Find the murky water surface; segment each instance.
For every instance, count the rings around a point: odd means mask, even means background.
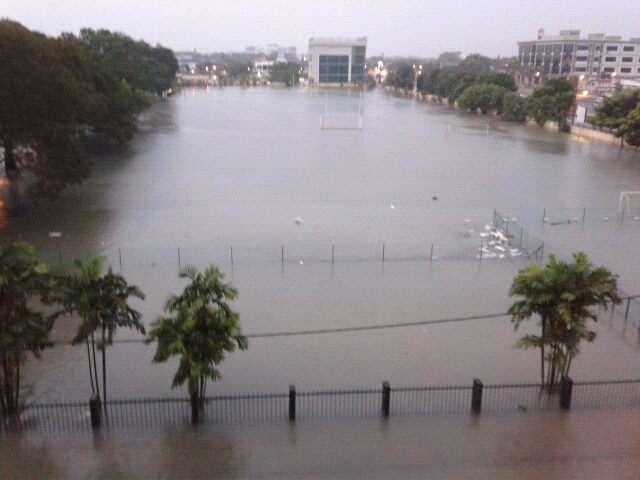
[[[61,199],[9,219],[0,235],[3,240],[22,238],[35,244],[43,257],[54,264],[100,252],[131,281],[140,285],[149,298],[139,305],[147,326],[157,317],[168,294],[179,290],[178,265],[218,263],[241,293],[236,305],[246,332],[254,333],[417,321],[505,311],[511,300],[506,296],[512,277],[525,262],[522,256],[476,260],[485,224],[491,221],[494,208],[511,217],[530,234],[545,241],[545,252],[567,253],[580,248],[621,275],[623,289],[640,294],[640,266],[636,249],[640,223],[630,215],[622,223],[615,212],[621,190],[637,190],[640,183],[640,154],[611,145],[579,141],[563,134],[499,122],[492,118],[467,115],[373,91],[362,95],[363,129],[321,130],[320,117],[326,109],[346,126],[355,126],[360,102],[358,92],[230,88],[222,90],[187,90],[148,111],[141,120],[141,132],[126,151],[96,158],[95,175],[84,184],[68,191]],[[222,368],[224,378],[210,392],[283,391],[293,382],[301,388],[377,387],[383,379],[395,384],[470,383],[475,376],[487,382],[536,381],[538,354],[513,349],[517,336],[507,318],[388,330],[253,340],[248,351],[230,355]],[[572,370],[575,378],[637,377],[640,365],[635,328],[604,316],[594,345],[587,345]],[[107,360],[112,397],[167,395],[175,363],[159,366],[150,364],[153,348],[131,342],[112,346]],[[89,390],[86,362],[81,348],[59,347],[46,353],[42,362],[30,362],[27,375],[36,399],[85,399]],[[75,326],[69,319],[58,322],[54,335],[59,341],[71,339]],[[572,219],[567,225],[542,224],[544,215],[555,221]],[[133,338],[134,334],[122,331],[117,338]]]

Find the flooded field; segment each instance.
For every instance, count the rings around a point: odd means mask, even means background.
[[[141,120],[141,132],[126,151],[95,159],[95,174],[84,184],[65,193],[61,199],[8,218],[0,239],[32,241],[44,259],[55,265],[99,253],[148,295],[139,306],[147,326],[161,313],[164,299],[182,287],[176,276],[179,265],[218,263],[241,292],[236,306],[247,334],[395,323],[504,312],[511,302],[507,295],[511,279],[527,260],[522,256],[477,260],[485,224],[491,222],[494,208],[515,219],[516,224],[545,242],[545,253],[568,253],[580,249],[621,275],[621,286],[630,293],[640,293],[640,267],[635,251],[640,225],[631,215],[623,225],[615,216],[620,190],[637,190],[640,183],[640,153],[606,144],[578,142],[566,135],[455,112],[373,91],[359,92],[292,89],[235,89],[187,90],[148,111]],[[283,391],[293,382],[301,388],[342,388],[376,386],[385,379],[394,384],[470,383],[475,376],[487,382],[536,381],[538,354],[512,348],[521,332],[514,333],[508,317],[495,319],[359,332],[251,340],[249,351],[230,355],[222,368],[224,379],[210,390],[214,392]],[[638,376],[640,364],[636,329],[604,315],[595,344],[586,346],[572,370],[574,378],[617,378]],[[167,395],[175,364],[150,365],[153,347],[131,342],[115,344],[108,352],[109,387],[112,397]],[[89,394],[86,360],[82,348],[60,346],[47,352],[42,362],[29,362],[27,376],[35,399],[83,399]],[[348,118],[363,109],[362,130],[322,130],[319,125],[326,103],[328,112]],[[55,339],[62,342],[73,337],[75,321],[63,318],[55,327]],[[587,207],[587,221],[553,225],[562,219],[580,218]],[[117,339],[134,339],[130,332],[119,332]]]

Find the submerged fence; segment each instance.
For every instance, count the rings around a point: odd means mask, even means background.
[[[566,377],[552,393],[539,384],[483,384],[477,379],[470,385],[423,386],[392,387],[386,382],[378,389],[319,391],[298,391],[291,385],[288,392],[263,394],[216,396],[208,397],[196,414],[195,423],[207,424],[274,423],[309,419],[414,415],[449,415],[488,412],[498,413],[583,408],[599,408],[640,406],[640,379],[573,382]],[[87,432],[98,427],[117,430],[172,426],[179,427],[195,422],[190,398],[146,398],[111,400],[98,411],[91,412],[90,402],[37,403],[26,406],[18,418],[0,417],[0,435],[13,431],[41,433]]]

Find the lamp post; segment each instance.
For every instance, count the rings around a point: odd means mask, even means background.
[[[417,80],[418,76],[422,74],[422,65],[419,65],[417,70],[416,71],[416,66],[414,63],[413,67],[414,73],[413,91],[413,95],[416,96],[417,90]]]

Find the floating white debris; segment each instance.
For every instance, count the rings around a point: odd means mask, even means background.
[[[513,255],[514,253],[518,253],[520,251],[516,248],[509,248],[510,253]]]
[[[304,263],[301,259],[299,262],[300,265],[303,265]]]
[[[301,217],[297,216],[296,218],[295,216],[294,223],[298,226],[302,224],[302,220]]]
[[[512,216],[511,221],[515,223],[516,221],[517,223],[517,217],[513,217]]]
[[[493,225],[487,224],[485,224],[485,230],[491,230],[493,229]]]
[[[633,220],[640,221],[640,216],[639,216],[632,217],[635,219]]]
[[[544,217],[543,221],[544,223],[548,223],[549,221],[549,217]]]
[[[395,209],[395,205],[394,204],[390,204],[390,209]]]
[[[62,236],[61,232],[57,231],[53,231],[55,232],[50,232],[49,235],[50,238],[60,238]]]
[[[500,254],[497,256],[501,259],[505,258],[505,254]]]
[[[516,252],[510,252],[511,256],[514,257],[521,256],[522,254],[523,253],[518,251]]]
[[[507,250],[504,247],[497,245],[496,244],[495,249],[499,250],[503,252]]]
[[[470,219],[466,219],[465,218],[464,223],[469,223],[472,221]]]
[[[482,237],[488,237],[489,235],[489,233],[483,232],[482,231],[479,235]]]
[[[573,222],[578,222],[579,220],[579,218],[577,217],[573,217]]]
[[[605,221],[605,222],[609,220],[609,217],[605,216],[604,218],[603,216],[603,221]]]
[[[471,228],[466,231],[470,234],[474,233],[474,230],[475,229]]]
[[[495,245],[495,241],[493,240],[492,240],[488,242],[488,245],[493,246]]]

